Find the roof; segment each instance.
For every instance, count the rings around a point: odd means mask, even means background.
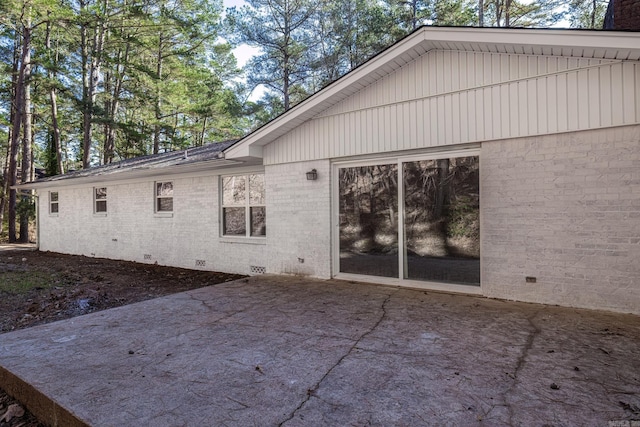
[[[122,161],[75,171],[64,174],[42,178],[28,183],[17,185],[16,188],[36,188],[66,185],[143,177],[147,176],[171,174],[204,170],[214,167],[235,165],[240,162],[224,160],[223,151],[238,140],[230,140],[222,142],[207,144],[203,146],[127,159]]]
[[[350,96],[384,76],[389,74],[428,52],[435,50],[451,50],[494,53],[559,56],[581,58],[631,60],[640,60],[640,33],[611,31],[536,29],[449,27],[421,27],[396,43],[294,107],[240,140],[239,142],[225,150],[225,159],[237,159],[262,158],[262,147],[274,141],[320,113]]]

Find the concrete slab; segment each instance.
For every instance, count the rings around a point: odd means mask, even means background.
[[[132,426],[277,425],[298,426],[323,425],[604,425],[613,420],[632,425],[631,420],[640,420],[640,320],[637,316],[490,300],[482,298],[351,283],[288,277],[259,276],[0,335],[0,386],[8,388],[52,425]]]

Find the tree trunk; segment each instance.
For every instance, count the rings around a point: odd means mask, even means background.
[[[7,201],[10,197],[10,193],[9,186],[11,182],[15,183],[17,178],[14,177],[17,169],[17,159],[14,160],[12,146],[13,148],[13,129],[11,126],[8,133],[7,150],[3,173],[3,185],[0,203],[0,232],[3,228],[5,209]],[[16,93],[16,89],[18,85],[18,70],[20,59],[21,42],[17,32],[15,32],[13,52],[11,91],[11,97],[12,101],[10,106],[9,119],[9,123],[13,126],[16,114],[16,104],[17,98]],[[14,164],[13,171],[11,171],[11,164],[13,160]],[[13,236],[15,236],[15,227]],[[15,212],[15,203],[14,210]]]
[[[498,0],[493,0],[494,7],[495,11],[495,22],[497,27],[501,27],[502,25],[501,19],[502,21],[503,4]]]
[[[65,172],[62,153],[62,148],[61,144],[60,131],[58,120],[57,97],[55,87],[50,88],[50,101],[51,105],[52,125],[52,133],[57,165],[57,172],[60,174],[64,174]]]
[[[434,219],[437,225],[438,236],[441,241],[441,247],[448,253],[448,248],[446,235],[447,229],[447,217],[450,193],[450,186],[449,171],[450,163],[449,159],[437,159],[437,172],[436,199],[434,209]]]
[[[83,23],[80,28],[81,40],[81,52],[82,74],[82,105],[83,127],[82,157],[83,167],[87,167],[89,163],[89,154],[91,146],[91,118],[90,91],[90,83],[89,85],[90,75],[89,48],[88,35],[88,27],[86,23]],[[82,14],[87,5],[86,1],[80,1],[80,10]]]
[[[505,0],[505,22],[504,27],[510,27],[510,11],[512,0]]]
[[[90,167],[91,158],[92,134],[92,123],[94,107],[96,101],[98,77],[101,65],[101,60],[105,37],[105,25],[104,20],[99,20],[93,33],[93,38],[91,46],[91,52],[89,52],[87,28],[84,25],[81,31],[82,39],[83,85],[83,159],[82,159],[84,169]],[[105,0],[102,5],[103,9],[102,14],[105,15],[109,3]],[[87,7],[86,2],[81,5]]]
[[[56,72],[54,71],[58,62],[58,52],[57,48],[52,58],[53,62],[52,66],[47,70],[47,74],[50,81],[49,96],[50,100],[53,144],[55,151],[57,166],[57,173],[64,174],[64,168],[62,158],[62,151],[59,125],[58,120],[57,95],[55,84],[53,83],[56,77]],[[47,52],[51,55],[51,39],[50,35],[51,29],[51,25],[48,21],[46,29],[46,38],[45,43]]]
[[[161,85],[163,69],[163,58],[162,54],[163,44],[163,38],[160,34],[157,54],[156,81],[156,93],[155,116],[156,122],[154,126],[153,154],[159,154],[159,149],[161,128],[160,123],[161,118],[162,96]]]
[[[284,110],[286,111],[290,109],[290,79],[288,65],[288,59],[284,67],[283,92],[283,96]]]
[[[9,242],[14,244],[17,240],[16,238],[17,224],[16,225],[17,214],[16,210],[17,204],[17,190],[10,188],[17,184],[17,168],[19,156],[19,147],[20,131],[23,120],[24,108],[24,90],[26,67],[26,61],[30,55],[30,48],[29,44],[30,30],[23,24],[22,44],[22,48],[18,73],[18,77],[14,91],[14,97],[15,113],[12,124],[10,150],[8,188],[9,186],[9,215],[8,222]]]
[[[479,27],[484,27],[484,0],[479,0],[478,3],[478,23]]]
[[[284,38],[283,49],[283,98],[284,110],[286,111],[290,109],[290,78],[291,80],[290,71],[290,56],[289,51],[291,40],[290,15],[287,9],[284,18],[284,25],[283,34]]]
[[[416,29],[418,25],[418,19],[417,12],[418,14],[417,0],[412,0],[411,4],[412,10],[412,18],[411,16],[412,24],[412,31]]]
[[[205,141],[205,137],[207,121],[207,117],[205,116],[204,116],[202,121],[202,125],[200,142],[200,146],[203,146]]]
[[[130,50],[130,44],[128,40],[123,55],[120,49],[117,56],[116,70],[118,71],[113,79],[113,88],[111,94],[111,100],[107,102],[107,131],[105,136],[104,157],[104,163],[107,164],[113,161],[115,153],[115,143],[117,126],[116,125],[118,111],[121,92]]]
[[[31,101],[31,23],[28,16],[23,35],[23,46],[25,46],[26,51],[23,57],[24,80],[23,89],[24,99],[22,119],[23,119],[23,136],[21,174],[21,182],[24,183],[31,181],[32,157],[32,124]],[[24,243],[29,243],[29,210],[23,209],[20,215],[20,233],[19,242]],[[21,203],[27,205],[31,203],[31,191],[23,191]]]

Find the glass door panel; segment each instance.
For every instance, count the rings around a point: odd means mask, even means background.
[[[369,166],[347,167],[339,169],[339,268],[340,272],[366,275],[399,278],[398,249],[398,164],[385,164]]]
[[[479,160],[477,156],[408,162],[403,163],[404,209],[404,274],[406,279],[463,284],[480,285],[479,194]]]

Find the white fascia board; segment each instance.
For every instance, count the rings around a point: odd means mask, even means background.
[[[284,134],[283,129],[295,120],[304,122],[341,99],[337,96],[343,91],[397,59],[402,57],[409,51],[417,47],[424,51],[436,49],[435,43],[461,44],[478,46],[481,51],[491,51],[491,47],[504,46],[543,47],[565,49],[599,49],[609,51],[640,51],[640,33],[608,31],[553,29],[532,29],[457,27],[423,27],[353,70],[328,86],[223,151],[226,159],[252,157],[251,150],[256,147],[262,147]]]
[[[203,173],[216,171],[218,169],[241,165],[244,162],[228,160],[212,160],[210,161],[165,167],[142,167],[110,174],[96,175],[92,175],[80,177],[71,177],[63,179],[48,181],[37,181],[20,184],[10,187],[13,189],[21,190],[55,188],[100,183],[109,183],[139,179],[196,173],[200,172]]]
[[[242,144],[237,147],[233,154],[233,159],[243,159],[248,158],[263,159],[263,147],[260,145]],[[225,158],[229,158],[229,157],[225,155]]]
[[[443,27],[424,27],[425,40],[430,41],[487,44],[560,47],[591,49],[623,49],[640,50],[640,32],[605,31],[601,30],[551,29],[494,28]]]

